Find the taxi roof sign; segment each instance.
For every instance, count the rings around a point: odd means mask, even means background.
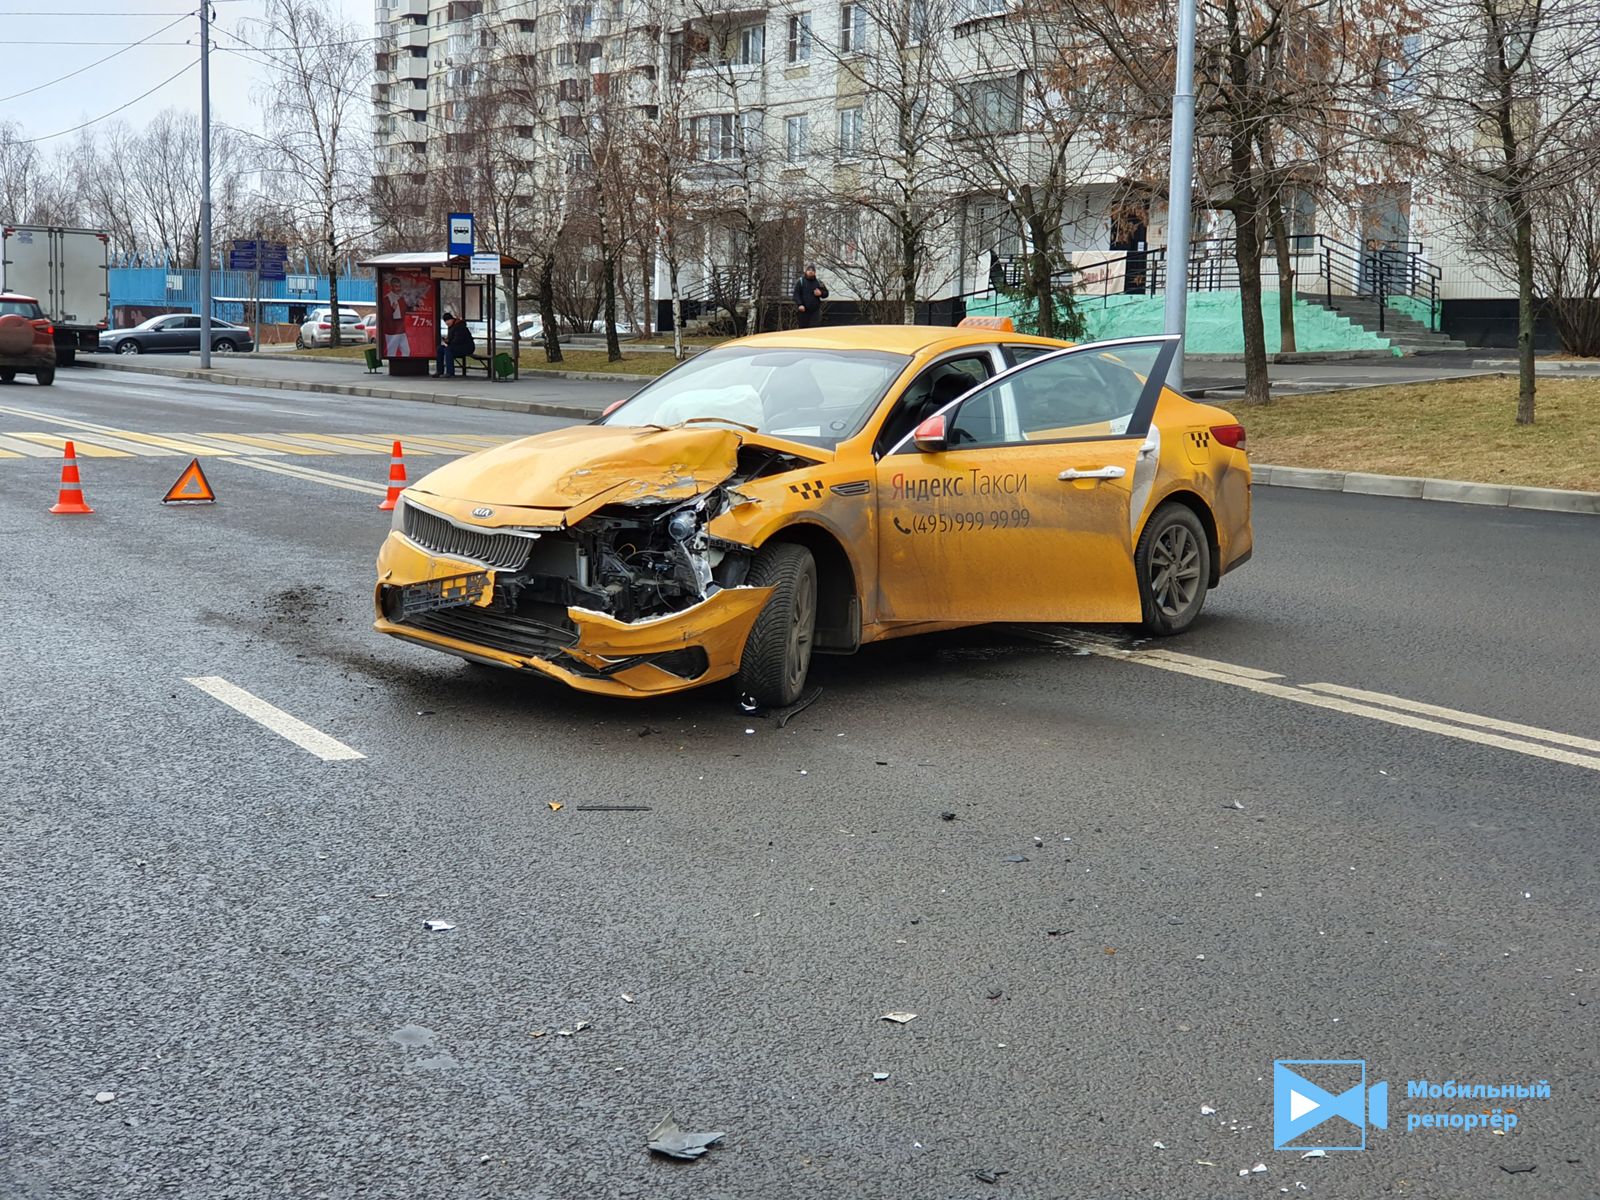
[[[1006,332],[1015,332],[1014,322],[1011,317],[988,316],[969,316],[959,321],[958,328],[975,328],[988,329]]]
[[[195,457],[162,499],[162,504],[183,503],[216,503],[216,496],[204,474],[197,458]]]

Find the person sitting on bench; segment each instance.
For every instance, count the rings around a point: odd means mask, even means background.
[[[462,362],[462,374],[466,375],[466,364],[464,360],[476,353],[475,340],[465,321],[447,312],[445,316],[447,324],[447,336],[439,351],[439,376],[454,376],[456,362]]]

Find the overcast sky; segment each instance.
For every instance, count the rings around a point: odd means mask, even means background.
[[[198,3],[194,0],[0,0],[0,50],[4,51],[0,83],[0,99],[0,120],[19,122],[31,137],[40,137],[98,118],[144,93],[198,58]],[[220,33],[214,37],[210,64],[213,120],[255,127],[250,95],[262,69],[246,57],[220,51],[239,44]],[[115,117],[135,124],[168,106],[198,111],[200,103],[199,70],[196,66]],[[263,0],[213,0],[215,21],[224,31],[239,32],[243,20],[262,16]],[[370,0],[323,0],[327,14],[354,23],[363,36],[372,36],[374,8]],[[50,82],[115,53],[122,47],[154,34],[150,41],[60,83]],[[74,140],[70,137],[40,143],[39,149],[47,153]],[[45,84],[49,85],[22,97],[16,94]],[[171,29],[155,32],[173,21]]]

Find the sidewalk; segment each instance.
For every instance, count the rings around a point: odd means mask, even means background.
[[[597,417],[609,404],[633,394],[648,377],[616,376],[574,378],[549,372],[524,372],[519,380],[493,381],[481,378],[390,377],[385,371],[369,375],[362,360],[324,358],[297,360],[289,355],[261,354],[214,355],[210,372],[199,368],[197,355],[79,356],[77,366],[202,381],[221,386],[270,388],[400,400],[582,419]]]

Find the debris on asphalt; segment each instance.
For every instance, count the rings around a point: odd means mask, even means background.
[[[951,822],[957,819],[956,813],[952,811],[946,810],[940,813],[940,819],[944,821]]]
[[[644,805],[596,804],[588,805],[575,805],[576,811],[625,812],[648,812],[653,811],[652,806]]]
[[[739,702],[740,712],[751,715],[755,715],[761,713],[761,707],[757,700],[751,695],[746,694],[742,696]]]
[[[748,735],[754,734],[755,731],[754,728],[746,728],[743,732]]]
[[[890,1077],[888,1072],[873,1072],[872,1079],[876,1082],[880,1082],[887,1081]]]
[[[103,1104],[112,1102],[116,1100],[117,1096],[116,1092],[107,1091],[103,1091],[96,1094],[95,1099],[96,1104]]]
[[[875,765],[887,767],[890,763],[886,760],[875,760]]]
[[[795,703],[777,712],[779,729],[784,728],[791,719],[809,707],[820,697],[823,689],[819,685],[803,696]]]
[[[417,710],[417,716],[424,716],[435,715],[435,710]]]
[[[410,1048],[431,1045],[436,1036],[433,1030],[417,1025],[408,1023],[394,1030],[390,1035],[390,1040],[401,1046]]]
[[[1036,847],[1042,848],[1044,844],[1042,838],[1036,836],[1032,839]]]
[[[1241,1169],[1238,1173],[1242,1176],[1257,1173],[1263,1173],[1268,1170],[1267,1166],[1261,1161],[1246,1169]]]
[[[1012,854],[1004,857],[1003,861],[1010,863],[1022,863],[1030,861],[1026,856],[1018,854]]]
[[[1326,1150],[1320,1148],[1309,1150],[1302,1155],[1302,1159],[1315,1159],[1326,1158],[1327,1154]]]
[[[456,925],[448,921],[437,919],[426,920],[425,925],[428,930],[434,932],[448,931],[456,928]]]
[[[1166,1144],[1158,1140],[1152,1143],[1152,1148],[1163,1150],[1167,1149]]]
[[[652,727],[646,726],[637,731],[636,737],[643,738],[651,735],[656,732]]]
[[[919,1015],[913,1012],[895,1011],[884,1013],[879,1020],[888,1020],[903,1025],[915,1019]]]
[[[1194,1160],[1196,1165],[1201,1165],[1211,1167],[1217,1166],[1217,1163],[1207,1160]]]
[[[1509,1174],[1534,1173],[1537,1168],[1535,1164],[1501,1164],[1501,1170]]]
[[[694,1133],[682,1130],[676,1122],[670,1109],[648,1135],[647,1149],[672,1158],[691,1160],[702,1156],[710,1146],[719,1141],[725,1136],[724,1132]]]
[[[635,996],[625,993],[621,993],[621,999],[626,1003],[631,1004],[635,1003]]]
[[[997,1184],[1002,1177],[1011,1173],[1008,1169],[995,1169],[981,1168],[974,1171],[974,1175],[977,1180],[989,1184]]]
[[[548,808],[552,811],[560,811],[565,805],[561,802],[552,801],[547,803]]]
[[[1200,1108],[1200,1115],[1211,1115],[1215,1114],[1217,1110],[1213,1106],[1203,1104]]]
[[[1224,806],[1224,808],[1237,811],[1244,811],[1245,807],[1242,803],[1237,800],[1235,800]]]
[[[543,1030],[539,1030],[535,1031],[530,1031],[529,1036],[533,1038],[541,1038],[545,1036],[547,1031]]]
[[[1003,998],[1004,993],[1002,989],[998,987],[993,987],[988,990],[987,994],[987,998],[991,1000],[998,1000]]]

